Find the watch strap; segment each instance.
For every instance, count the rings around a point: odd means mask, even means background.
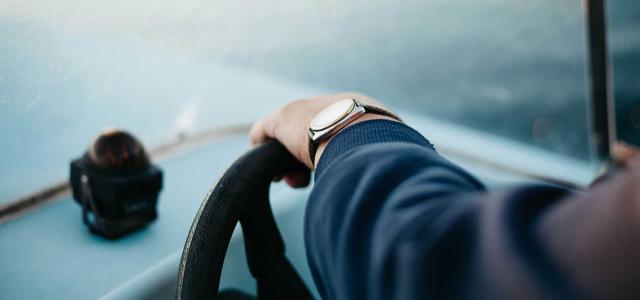
[[[310,138],[308,139],[309,143],[309,153],[311,161],[311,165],[314,166],[315,166],[315,156],[317,151],[318,145]]]
[[[378,107],[360,103],[361,106],[365,108],[365,114],[369,113],[386,116],[397,120],[398,121],[403,122],[402,119],[393,113],[385,109]]]

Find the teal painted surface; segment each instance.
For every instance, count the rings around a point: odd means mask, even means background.
[[[88,299],[100,297],[129,284],[141,283],[136,290],[140,295],[165,284],[171,277],[171,261],[163,268],[166,272],[155,278],[139,276],[181,250],[190,225],[203,198],[228,166],[248,148],[247,136],[232,136],[176,155],[160,163],[165,175],[165,186],[162,192],[159,205],[159,219],[150,227],[117,241],[108,241],[89,234],[81,219],[80,208],[71,198],[67,198],[38,210],[24,217],[0,226],[0,266],[0,299]],[[303,219],[308,189],[294,190],[280,184],[272,186],[271,198],[274,212],[287,246],[287,254],[309,286],[313,285],[306,261],[303,239]],[[234,287],[253,292],[256,285],[247,270],[243,245],[238,231],[229,249],[221,281],[221,287]],[[493,187],[527,180],[518,177],[462,162],[467,167],[489,185]],[[162,290],[162,296],[170,298],[172,293],[168,287],[169,292]],[[423,132],[428,133],[428,128],[420,128]]]
[[[165,186],[159,204],[159,219],[148,228],[117,241],[109,241],[89,234],[81,220],[80,207],[70,199],[64,199],[18,220],[0,226],[0,299],[93,299],[104,295],[183,247],[192,220],[204,196],[231,162],[248,148],[247,137],[237,136],[224,139],[164,161],[160,164],[165,174]],[[304,251],[301,245],[302,226],[301,221],[306,192],[287,189],[280,185],[275,185],[272,192],[273,204],[276,215],[283,215],[281,228],[286,228],[287,242],[297,246],[292,248],[291,255],[304,262]],[[250,287],[252,283],[243,262],[242,244],[237,242],[229,248],[233,263],[229,263],[222,282],[226,285]]]

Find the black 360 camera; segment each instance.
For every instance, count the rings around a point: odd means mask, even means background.
[[[72,187],[74,199],[82,206],[83,218],[84,223],[88,225],[91,232],[110,239],[115,239],[145,226],[157,218],[156,207],[159,193],[162,187],[162,171],[150,163],[149,158],[142,145],[135,137],[126,132],[118,130],[111,130],[100,135],[82,157],[71,162],[70,171],[70,182]]]

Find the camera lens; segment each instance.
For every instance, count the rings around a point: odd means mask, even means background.
[[[147,153],[141,143],[134,137],[126,131],[118,130],[108,130],[99,135],[93,143],[85,155],[84,160],[90,167],[98,169],[102,171],[110,172],[134,172],[142,170],[148,167],[150,163]]]

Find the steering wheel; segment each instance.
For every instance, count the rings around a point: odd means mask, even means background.
[[[301,165],[281,144],[274,140],[269,140],[248,152],[235,161],[205,198],[193,222],[185,244],[180,263],[176,299],[248,299],[252,297],[238,293],[218,293],[219,285],[225,255],[236,224],[240,222],[243,233],[247,259],[250,271],[257,282],[257,299],[314,299],[299,275],[285,256],[285,245],[275,222],[269,201],[269,188],[273,178]]]

